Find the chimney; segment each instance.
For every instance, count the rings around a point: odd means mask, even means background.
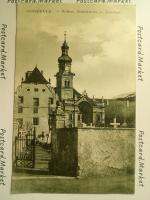
[[[32,72],[33,71],[27,71],[26,74],[25,79],[26,77],[26,81],[28,79]]]

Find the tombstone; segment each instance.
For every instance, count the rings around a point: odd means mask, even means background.
[[[112,125],[115,130],[120,124],[121,123],[117,123],[116,118],[114,118],[113,123],[110,123],[111,127]]]
[[[88,126],[86,124],[82,122],[82,127],[84,128]]]
[[[45,135],[43,139],[43,143],[46,144],[47,142],[47,136]]]
[[[106,105],[109,106],[109,99],[107,99]]]
[[[128,99],[127,101],[127,108],[131,107],[130,106],[130,103]]]
[[[125,120],[122,125],[123,128],[127,128],[128,126],[127,122]]]
[[[49,134],[48,140],[48,144],[51,144],[51,134]]]

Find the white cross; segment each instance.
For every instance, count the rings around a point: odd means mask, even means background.
[[[121,124],[116,122],[116,118],[114,118],[113,123],[110,123],[110,125],[112,125],[115,130],[117,127],[118,126]]]

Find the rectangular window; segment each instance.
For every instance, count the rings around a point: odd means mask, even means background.
[[[24,99],[23,96],[19,96],[18,98],[18,102],[19,104],[23,103]]]
[[[100,114],[97,114],[97,121],[100,122],[100,118],[101,120],[100,115]]]
[[[18,113],[23,113],[23,108],[24,107],[20,106],[18,108]]]
[[[33,98],[33,106],[39,106],[39,98]]]
[[[78,115],[78,121],[80,121],[81,117],[80,119],[80,115]]]
[[[66,88],[69,88],[70,86],[70,81],[69,80],[65,80],[64,84]]]
[[[37,92],[38,92],[38,88],[34,88],[34,91]]]
[[[33,118],[33,125],[39,125],[39,118]]]
[[[72,120],[73,118],[72,114],[69,114],[69,120]]]
[[[37,107],[33,107],[33,113],[38,113],[38,107],[36,106]]]
[[[50,97],[48,101],[49,106],[50,105],[54,103],[54,101],[52,97]]]

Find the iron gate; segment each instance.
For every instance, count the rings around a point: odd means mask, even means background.
[[[15,141],[15,167],[18,168],[34,168],[35,164],[35,127],[34,130],[31,130],[26,133],[24,133],[18,132],[18,136],[16,136]]]

